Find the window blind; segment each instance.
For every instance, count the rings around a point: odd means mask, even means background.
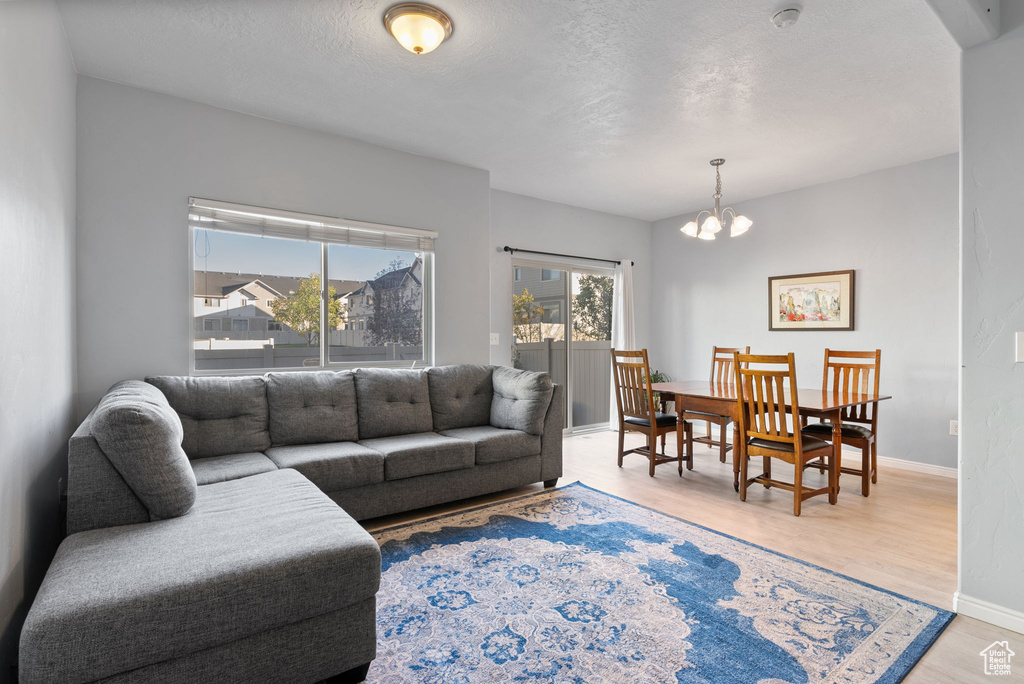
[[[266,237],[275,237],[336,244],[407,251],[434,252],[437,232],[271,209],[198,198],[189,198],[189,225],[193,228],[234,232]]]

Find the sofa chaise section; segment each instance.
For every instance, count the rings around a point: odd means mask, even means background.
[[[201,487],[191,513],[162,521],[95,530],[67,537],[61,545],[26,622],[21,641],[21,682],[46,682],[317,681],[369,662],[375,657],[375,594],[379,584],[380,554],[376,543],[356,522],[296,471],[283,470]]]

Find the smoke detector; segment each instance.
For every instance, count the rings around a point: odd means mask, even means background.
[[[797,22],[801,12],[800,7],[792,7],[781,10],[772,16],[772,21],[775,26],[780,29],[791,27]]]

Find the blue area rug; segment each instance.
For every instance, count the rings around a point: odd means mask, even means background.
[[[953,618],[952,613],[576,484],[462,512],[376,532],[383,553],[383,577],[378,599],[378,652],[367,681],[377,683],[582,682],[781,683],[900,682]]]

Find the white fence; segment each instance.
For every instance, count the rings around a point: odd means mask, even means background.
[[[605,423],[610,420],[611,372],[610,341],[579,341],[572,343],[573,360],[572,365],[572,426],[577,427]],[[549,339],[538,343],[515,344],[516,367],[528,370],[548,372],[556,384],[566,385],[566,342]]]

